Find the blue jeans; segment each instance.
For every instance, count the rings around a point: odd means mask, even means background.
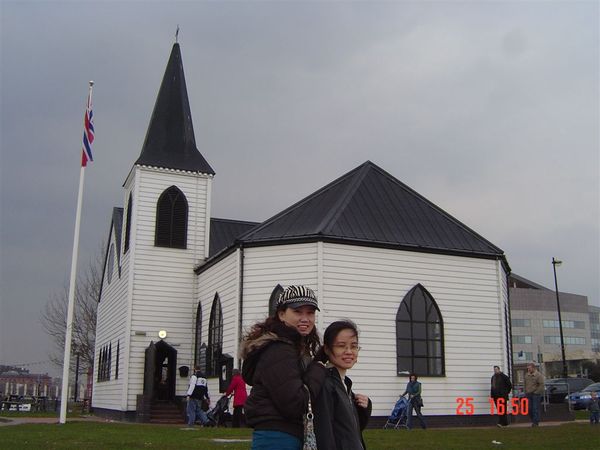
[[[594,411],[590,413],[590,423],[593,424],[599,424],[600,418],[600,411]]]
[[[267,430],[257,430],[253,432],[251,450],[301,450],[303,444],[301,440],[294,436],[284,432]]]
[[[197,417],[204,426],[208,421],[207,413],[201,409],[201,401],[197,399],[190,398],[187,404],[188,426],[194,426]]]
[[[529,415],[533,424],[538,425],[540,421],[540,413],[542,396],[539,394],[526,394],[526,398],[528,399],[529,403]]]

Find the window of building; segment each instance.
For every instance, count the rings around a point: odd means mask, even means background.
[[[443,376],[445,372],[443,323],[441,314],[435,301],[431,295],[422,285],[418,284],[407,293],[399,307],[396,318],[396,331],[397,375],[404,375],[408,372],[415,372],[422,376]]]
[[[517,361],[533,361],[533,352],[519,351],[516,353],[516,357]]]
[[[101,347],[99,355],[98,365],[97,382],[110,381],[111,363],[111,344]]]
[[[223,323],[222,310],[219,296],[217,292],[214,297],[209,322],[207,354],[206,356],[207,366],[207,376],[218,376],[220,369],[220,361],[222,352],[223,334]]]
[[[582,337],[576,337],[564,336],[564,345],[586,345],[586,339]],[[544,336],[544,344],[555,344],[560,345],[561,343],[560,336]]]
[[[155,246],[187,249],[187,232],[188,210],[188,203],[184,193],[174,186],[172,186],[164,191],[159,198],[157,205],[155,240]]]
[[[518,344],[531,344],[532,342],[532,336],[522,335],[517,335],[513,336],[513,343]]]
[[[115,362],[115,379],[118,379],[119,373],[119,368],[120,348],[120,342],[118,339],[117,344],[117,346]]]
[[[512,323],[511,321],[513,327],[531,327],[531,320],[529,319],[512,319]]]
[[[197,308],[196,314],[195,331],[195,336],[194,359],[194,365],[200,365],[201,354],[200,354],[202,346],[202,311],[201,304],[199,301]]]
[[[275,316],[274,315],[277,308],[277,303],[279,296],[284,290],[280,284],[278,284],[273,290],[269,300],[269,317]]]
[[[112,276],[114,268],[114,245],[115,244],[111,243],[109,249],[108,259],[107,266],[107,275],[106,273],[108,285],[109,284],[110,284],[112,280]]]
[[[130,193],[127,205],[125,231],[124,254],[129,250],[130,238],[131,219],[132,211],[132,194]]]
[[[562,328],[579,329],[585,329],[585,323],[584,321],[562,320]],[[543,320],[543,328],[559,328],[559,320]]]

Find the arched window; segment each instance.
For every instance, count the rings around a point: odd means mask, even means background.
[[[417,284],[405,296],[398,310],[396,318],[396,333],[397,371],[398,375],[404,375],[408,372],[414,372],[419,376],[441,376],[445,375],[443,324],[442,316],[436,303],[432,296],[421,284]]]
[[[273,290],[269,300],[269,317],[272,317],[274,315],[277,308],[277,301],[279,297],[279,296],[284,290],[280,284],[278,284]]]
[[[201,360],[202,336],[202,313],[201,304],[199,301],[197,309],[195,328],[195,336],[194,359],[194,365],[200,365]]]
[[[223,334],[223,323],[222,310],[219,296],[217,292],[214,298],[210,314],[208,336],[208,342],[206,360],[206,368],[207,376],[219,376],[220,362],[222,352]]]
[[[107,266],[107,281],[109,285],[111,283],[114,267],[114,245],[115,244],[111,243],[109,249],[108,259]]]
[[[128,252],[129,247],[130,239],[131,217],[132,213],[132,194],[130,193],[127,205],[126,221],[125,228],[125,230],[124,254]]]
[[[184,193],[174,186],[171,186],[162,193],[157,203],[155,242],[155,246],[178,248],[186,249],[187,244],[188,203]]]

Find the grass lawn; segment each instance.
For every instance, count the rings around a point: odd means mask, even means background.
[[[182,427],[162,425],[132,424],[89,422],[69,422],[65,425],[47,424],[29,424],[0,427],[0,448],[5,449],[24,449],[28,448],[59,449],[83,448],[87,449],[138,449],[143,448],[166,449],[226,449],[247,450],[250,446],[251,429],[215,428],[186,430]],[[368,450],[425,449],[479,449],[495,448],[518,449],[558,449],[563,450],[599,448],[600,442],[600,426],[592,428],[589,424],[571,423],[563,425],[534,428],[506,428],[457,429],[403,430],[367,430],[364,434]],[[495,445],[492,441],[501,442]]]

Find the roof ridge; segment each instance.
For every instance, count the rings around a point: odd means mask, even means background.
[[[258,232],[276,220],[280,219],[290,214],[306,203],[313,200],[316,197],[345,181],[352,176],[354,172],[358,171],[362,166],[360,166],[346,173],[314,192],[308,195],[282,211],[267,219],[254,228],[238,238],[240,240],[246,239],[250,234]]]
[[[373,164],[369,160],[358,167],[358,172],[354,175],[355,179],[347,188],[346,193],[339,198],[336,205],[333,206],[329,212],[319,224],[316,230],[320,233],[325,233],[329,231],[342,214],[359,188]]]

